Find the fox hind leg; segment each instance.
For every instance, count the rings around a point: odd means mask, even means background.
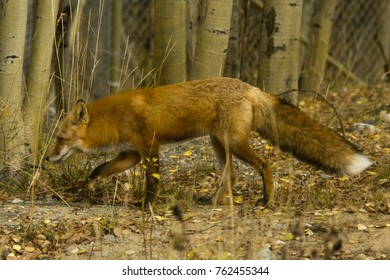
[[[216,137],[211,136],[210,138],[213,146],[214,151],[221,167],[223,169],[222,176],[220,183],[220,186],[212,198],[212,204],[214,205],[224,203],[229,190],[234,184],[236,179],[236,175],[233,166],[232,155]]]
[[[272,171],[266,160],[260,156],[251,148],[246,140],[244,141],[240,141],[231,143],[230,148],[232,154],[250,165],[256,169],[261,175],[263,180],[263,199],[256,202],[256,205],[261,204],[264,206],[268,206],[272,204],[274,200],[274,188],[273,184]]]

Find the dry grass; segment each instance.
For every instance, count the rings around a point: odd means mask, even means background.
[[[5,202],[0,215],[0,230],[2,259],[13,253],[19,259],[228,259],[355,259],[362,254],[368,258],[379,259],[390,259],[389,242],[382,237],[389,232],[388,215],[390,210],[389,183],[389,152],[388,125],[378,124],[378,136],[350,133],[347,137],[362,147],[376,164],[369,171],[355,178],[337,178],[299,162],[271,147],[254,136],[252,143],[253,148],[268,159],[273,169],[276,189],[276,199],[274,209],[265,209],[253,206],[262,195],[262,187],[259,175],[251,168],[238,161],[233,162],[238,176],[236,185],[229,187],[230,199],[227,205],[214,207],[205,203],[216,190],[223,171],[219,170],[207,137],[167,148],[161,152],[161,191],[156,208],[133,208],[132,203],[142,198],[145,190],[144,169],[140,164],[135,169],[99,182],[89,201],[72,202],[84,197],[83,183],[93,168],[107,160],[106,156],[88,157],[84,155],[74,156],[63,163],[54,165],[41,162],[37,169],[25,171],[23,180],[16,184],[13,177],[3,181],[0,196],[4,202],[18,197],[28,202],[27,206]],[[54,97],[50,103],[70,107],[79,97],[90,98],[98,61],[98,42],[93,53],[88,52],[88,45],[78,44],[82,39],[75,34],[69,70],[60,63],[61,74],[57,77],[61,86],[58,103]],[[352,122],[373,117],[372,107],[389,104],[375,91],[362,92],[354,89],[341,95],[331,91],[328,97],[347,121]],[[136,78],[134,70],[128,69],[130,54],[126,46],[122,67],[121,86],[137,87],[148,78],[153,85],[153,73],[142,74]],[[302,105],[308,113],[326,124],[337,126],[331,111],[320,102],[307,100]],[[42,142],[44,155],[63,111],[59,110],[48,118],[49,126]],[[88,54],[93,56],[92,71],[87,73]],[[94,35],[99,42],[100,30],[90,30],[89,36]],[[60,62],[63,51],[57,45],[56,56]],[[357,230],[357,224],[367,225],[367,230]],[[20,250],[15,250],[14,245],[22,246]]]

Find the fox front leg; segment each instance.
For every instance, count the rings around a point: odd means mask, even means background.
[[[273,206],[274,202],[275,191],[273,183],[272,171],[269,165],[267,164],[266,163],[261,171],[261,173],[263,180],[263,198],[256,201],[256,205],[271,207]]]
[[[121,152],[117,157],[112,160],[102,164],[95,168],[91,173],[85,182],[85,186],[87,187],[88,193],[92,191],[97,180],[108,177],[108,176],[124,171],[133,167],[140,162],[141,158],[140,154],[136,151],[127,151],[125,152]]]
[[[150,151],[148,156],[144,160],[146,168],[146,190],[144,200],[144,205],[148,207],[149,204],[153,206],[155,202],[155,198],[158,196],[159,192],[160,179],[159,170],[159,153],[158,148],[156,148],[152,151]]]

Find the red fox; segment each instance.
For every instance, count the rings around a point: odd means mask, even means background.
[[[226,171],[221,179],[221,186],[212,198],[213,203],[222,203],[227,193],[227,185],[233,186],[236,178],[232,162],[232,155],[252,166],[261,174],[263,181],[263,199],[259,201],[264,205],[272,205],[274,198],[274,189],[271,169],[266,160],[257,154],[249,145],[249,133],[254,131],[283,150],[291,153],[299,159],[330,171],[343,175],[357,175],[371,165],[371,161],[361,154],[351,143],[334,131],[308,117],[297,108],[278,98],[239,80],[230,78],[212,78],[186,82],[152,88],[141,89],[109,95],[94,102],[87,106],[83,101],[79,100],[60,125],[46,159],[53,162],[64,160],[76,153],[118,152],[118,157],[95,168],[86,181],[92,186],[96,180],[132,168],[142,160],[146,166],[146,192],[143,203],[153,203],[158,192],[159,154],[160,145],[208,135],[220,164]]]

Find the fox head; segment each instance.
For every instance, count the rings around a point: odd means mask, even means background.
[[[75,153],[86,152],[85,145],[85,140],[86,132],[89,121],[89,116],[86,104],[84,101],[80,100],[79,99],[72,110],[66,117],[58,127],[56,135],[53,139],[46,158],[49,161],[54,162],[61,161],[66,159]]]

